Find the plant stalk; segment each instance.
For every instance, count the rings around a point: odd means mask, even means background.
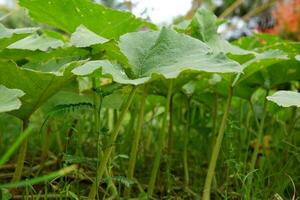
[[[164,147],[164,144],[166,136],[167,120],[170,108],[170,104],[172,93],[173,84],[173,80],[171,80],[169,86],[166,102],[166,109],[164,115],[162,126],[161,130],[158,137],[158,141],[157,145],[158,149],[157,149],[151,174],[150,180],[148,186],[148,195],[149,199],[151,197],[153,193],[157,175],[160,163],[162,151]]]
[[[94,200],[97,192],[97,189],[99,185],[104,173],[110,156],[113,149],[113,146],[115,142],[118,135],[120,129],[122,125],[123,120],[127,111],[128,111],[129,106],[130,106],[134,96],[137,89],[137,88],[138,87],[134,86],[131,91],[127,100],[123,108],[115,126],[112,132],[109,140],[107,149],[105,150],[102,158],[100,164],[97,169],[97,175],[96,179],[92,185],[91,188],[88,198],[90,200]]]
[[[24,165],[27,149],[28,143],[28,139],[26,138],[23,142],[21,146],[20,150],[18,154],[16,168],[12,179],[11,182],[16,182],[20,180],[22,175],[22,172]],[[23,120],[23,128],[22,132],[23,132],[28,128],[28,124],[29,124],[28,120]]]
[[[261,122],[259,125],[258,135],[257,136],[257,140],[254,151],[252,155],[250,166],[250,171],[248,172],[252,173],[255,169],[255,164],[256,164],[259,151],[259,148],[262,143],[263,139],[264,131],[264,126],[265,120],[267,113],[267,105],[268,101],[266,97],[268,96],[269,91],[267,91],[265,96],[263,108],[263,113],[262,117]],[[248,199],[250,199],[251,192],[250,191],[252,187],[253,178],[253,174],[249,176],[248,182],[248,186],[247,195]],[[256,114],[254,113],[253,114],[256,119]],[[258,125],[258,120],[256,120],[257,122]],[[254,108],[253,111],[254,112]]]
[[[137,129],[134,134],[133,137],[132,145],[130,155],[130,159],[128,165],[127,178],[131,180],[133,180],[135,167],[138,149],[139,143],[143,125],[144,117],[144,113],[147,96],[146,86],[144,86],[144,91],[143,96],[141,102],[137,124]],[[126,197],[130,196],[130,192],[131,188],[127,186],[124,192],[124,196]]]
[[[205,182],[203,193],[202,200],[210,200],[211,186],[214,175],[216,165],[220,150],[224,134],[226,127],[228,116],[230,111],[232,98],[233,94],[233,88],[230,86],[228,95],[225,109],[220,127],[218,133],[217,139],[213,149],[211,158]]]
[[[188,143],[189,139],[190,125],[190,101],[188,98],[187,103],[187,109],[186,114],[187,118],[186,123],[184,134],[184,140],[183,157],[184,175],[184,183],[185,187],[188,187],[189,183],[189,175],[188,158]]]
[[[167,180],[167,193],[170,193],[172,189],[171,173],[172,159],[172,155],[173,137],[173,95],[172,95],[170,100],[169,117],[168,134],[168,139],[167,156],[166,168]]]

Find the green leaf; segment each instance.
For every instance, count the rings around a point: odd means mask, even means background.
[[[244,73],[240,75],[242,76],[237,80],[237,82],[241,82],[247,79],[255,73],[264,69],[272,65],[283,61],[288,60],[288,56],[283,52],[279,50],[271,50],[256,55],[255,57],[242,64],[242,68],[244,69]]]
[[[24,92],[18,89],[10,89],[2,85],[0,85],[0,95],[1,93],[0,100],[0,113],[2,112],[6,112],[14,110],[19,109],[21,105],[21,101],[18,99],[23,96],[24,96]]]
[[[55,49],[52,49],[46,52],[44,51],[34,51],[22,49],[5,49],[1,51],[0,52],[0,60],[11,61],[11,60],[16,61],[20,60],[25,59],[31,62],[42,62],[44,63],[50,60],[56,59],[60,59],[71,58],[75,60],[81,59],[85,59],[90,54],[87,50],[74,47],[70,46],[72,47],[67,47]]]
[[[10,29],[6,28],[4,25],[0,24],[0,50],[3,49],[9,45],[15,42],[16,41],[21,39],[27,36],[32,33],[36,32],[39,29],[37,28],[28,28]]]
[[[10,88],[16,88],[24,91],[26,95],[22,96],[22,105],[20,109],[12,112],[12,114],[22,119],[28,119],[32,113],[42,105],[46,101],[53,95],[59,91],[63,86],[67,84],[71,81],[75,79],[75,76],[70,72],[74,67],[78,65],[78,62],[74,62],[63,66],[56,72],[42,72],[24,68],[19,67],[13,63],[9,62],[2,62],[0,65],[0,83]]]
[[[273,102],[279,105],[279,106],[288,107],[293,106],[300,107],[300,93],[292,91],[277,91],[272,95],[267,97],[268,100]]]
[[[103,75],[108,75],[112,76],[113,80],[118,83],[125,84],[129,84],[138,85],[143,83],[149,80],[150,79],[149,77],[138,79],[131,80],[126,74],[124,70],[122,69],[120,65],[110,63],[109,61],[105,60],[99,60],[95,61],[90,61],[78,67],[71,71],[76,75],[82,76],[86,76],[89,75],[100,69]]]
[[[144,32],[130,33],[125,35],[120,38],[120,46],[121,50],[127,57],[134,73],[135,77],[148,77],[155,73],[163,75],[166,78],[175,78],[182,72],[186,70],[190,70],[210,72],[231,73],[237,73],[241,72],[241,68],[239,64],[229,59],[222,53],[214,53],[205,43],[193,38],[166,28],[164,28],[159,32]]]
[[[299,61],[300,61],[300,55],[295,56],[295,59]]]
[[[71,43],[75,46],[80,48],[83,47],[88,47],[97,44],[102,44],[109,41],[109,40],[100,36],[86,28],[84,25],[80,25],[76,30],[71,36]]]
[[[40,22],[48,24],[58,28],[70,34],[74,32],[78,26],[83,25],[90,30],[103,37],[108,38],[117,38],[125,33],[134,31],[145,25],[154,26],[140,19],[136,18],[132,13],[114,10],[107,8],[99,4],[93,3],[88,0],[20,0],[20,5],[28,9],[31,17]]]
[[[7,47],[10,49],[21,49],[34,51],[38,50],[42,51],[46,51],[50,49],[55,49],[63,46],[65,44],[60,40],[45,36],[45,35],[40,36],[36,34],[29,36],[14,43]]]
[[[240,55],[249,54],[253,54],[253,52],[239,48],[239,47],[231,44],[227,41],[221,38],[221,36],[217,33],[218,25],[218,20],[214,13],[206,9],[202,8],[200,8],[195,14],[188,28],[187,27],[187,32],[192,36],[208,44],[214,51],[235,54]]]
[[[127,57],[133,74],[126,74],[119,65],[112,64],[107,61],[91,61],[73,70],[74,74],[83,76],[91,74],[98,69],[102,69],[102,74],[110,74],[116,82],[124,84],[132,84],[137,85],[148,81],[156,76],[162,76],[167,79],[175,78],[185,71],[196,71],[227,73],[241,73],[241,66],[236,62],[229,59],[222,53],[213,53],[211,49],[202,42],[198,40],[183,34],[181,34],[169,29],[163,28],[161,32],[139,32],[126,34],[120,38],[120,48],[122,53]]]

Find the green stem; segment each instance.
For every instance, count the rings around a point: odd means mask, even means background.
[[[189,175],[188,158],[188,151],[187,153],[189,137],[190,127],[190,101],[188,98],[187,103],[187,109],[186,113],[187,117],[185,129],[184,134],[184,140],[183,157],[184,175],[184,181],[185,187],[188,187],[189,183]]]
[[[33,126],[31,126],[27,128],[17,139],[10,147],[1,158],[0,161],[0,166],[4,165],[11,157],[13,154],[28,136],[32,133],[33,133]]]
[[[168,91],[168,93],[166,101],[166,109],[164,115],[162,127],[158,137],[157,149],[151,174],[150,180],[148,186],[148,197],[151,197],[153,193],[157,175],[160,163],[162,151],[164,147],[165,138],[166,136],[166,132],[167,120],[170,108],[170,102],[172,94],[173,82],[171,79]]]
[[[112,132],[109,140],[107,149],[105,150],[102,158],[100,164],[97,169],[97,175],[96,179],[91,187],[91,188],[88,199],[92,200],[95,199],[96,193],[97,193],[97,189],[99,185],[105,171],[106,167],[108,161],[110,156],[113,149],[113,145],[115,142],[122,124],[123,120],[128,109],[131,104],[132,101],[134,96],[137,89],[136,85],[135,87],[133,87],[125,104],[122,110],[119,118]]]
[[[15,171],[13,177],[11,181],[14,182],[19,181],[21,178],[22,172],[24,165],[27,150],[28,142],[28,138],[24,139],[22,144],[17,158],[17,162]],[[23,131],[25,131],[28,127],[28,120],[23,120]]]
[[[72,165],[51,173],[47,175],[42,176],[27,180],[11,182],[11,183],[4,184],[0,185],[0,188],[13,188],[31,186],[37,184],[42,183],[46,181],[52,180],[57,178],[60,177],[64,176],[69,173],[76,170],[77,168],[77,166],[76,165]]]
[[[233,92],[233,88],[231,86],[229,89],[229,93],[227,99],[226,105],[221,124],[219,130],[215,145],[214,146],[212,153],[211,159],[210,161],[208,170],[205,182],[203,193],[202,200],[210,200],[211,186],[214,175],[216,165],[220,150],[224,134],[230,109],[231,108],[231,104]]]
[[[128,178],[131,180],[133,180],[134,173],[137,155],[140,138],[143,125],[144,118],[144,114],[145,106],[147,96],[146,85],[144,88],[144,91],[141,103],[139,112],[139,116],[137,124],[137,129],[134,134],[132,144],[132,146],[130,154],[130,159],[128,164],[128,168],[127,177]],[[130,187],[127,187],[124,192],[124,196],[126,197],[130,196]]]
[[[172,95],[170,100],[169,117],[169,122],[168,135],[168,139],[167,156],[166,168],[167,180],[167,192],[170,193],[172,189],[171,173],[172,159],[172,154],[173,136],[173,95]]]
[[[250,166],[250,171],[248,172],[252,173],[255,169],[255,166],[257,159],[259,151],[259,148],[262,143],[264,130],[264,126],[265,120],[267,113],[267,103],[268,101],[266,97],[268,96],[269,91],[267,91],[265,97],[264,102],[262,119],[260,124],[258,124],[258,120],[257,119],[257,123],[259,127],[257,138],[257,142],[256,142],[254,151],[252,155]],[[246,194],[248,198],[246,199],[250,199],[252,185],[253,179],[253,174],[249,176],[248,183],[248,189]],[[256,114],[254,113],[253,114],[256,119]],[[253,111],[254,112],[254,108]]]

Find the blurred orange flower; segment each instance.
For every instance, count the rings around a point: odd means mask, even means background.
[[[296,0],[286,1],[280,0],[277,4],[272,14],[276,22],[275,26],[270,30],[268,32],[276,34],[288,39],[291,39],[300,40],[300,0]]]

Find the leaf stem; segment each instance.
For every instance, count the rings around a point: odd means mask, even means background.
[[[220,150],[224,134],[226,127],[228,117],[231,106],[231,103],[233,94],[233,90],[232,86],[230,86],[228,95],[226,105],[221,124],[219,129],[218,134],[215,145],[214,145],[212,154],[205,182],[203,193],[202,200],[210,200],[211,186],[214,175],[216,165]]]
[[[259,151],[259,148],[262,143],[264,132],[264,126],[265,120],[267,113],[267,105],[268,101],[266,97],[267,97],[269,92],[267,89],[266,94],[264,99],[263,112],[261,122],[259,125],[258,135],[257,136],[257,140],[254,151],[252,155],[249,171],[249,173],[250,173],[254,172],[257,159]],[[253,175],[252,173],[249,177],[248,182],[248,189],[246,193],[246,194],[248,198],[246,199],[250,199],[252,185],[253,179]],[[252,109],[254,117],[257,119],[254,109]],[[256,123],[258,124],[258,120],[255,121],[257,121]]]
[[[23,141],[22,139],[22,144],[19,152],[18,155],[16,167],[13,177],[11,181],[14,182],[21,180],[22,172],[24,165],[26,155],[28,143],[28,139],[25,137]],[[23,120],[23,127],[22,132],[26,130],[28,127],[28,120]]]
[[[144,118],[144,113],[147,96],[147,90],[145,85],[144,87],[144,91],[143,96],[141,102],[139,115],[137,125],[137,129],[134,134],[133,137],[132,145],[130,155],[130,159],[128,165],[127,178],[131,180],[133,179],[134,172],[135,168],[136,160],[138,149],[139,142],[142,130]],[[126,187],[126,188],[124,192],[124,196],[126,197],[130,196],[130,187]]]
[[[128,110],[129,106],[130,106],[134,96],[137,89],[137,86],[134,86],[131,91],[127,100],[122,110],[119,118],[113,130],[108,143],[108,148],[105,150],[99,166],[98,165],[96,179],[91,187],[90,193],[89,194],[88,199],[92,200],[95,199],[96,193],[97,193],[97,189],[99,185],[105,171],[108,161],[113,149],[113,146],[115,142],[122,124],[124,118],[126,113]]]
[[[185,128],[184,135],[184,142],[183,153],[183,157],[184,175],[184,183],[185,187],[188,187],[189,183],[189,175],[188,158],[188,144],[189,140],[190,124],[190,100],[188,97],[187,101],[187,105],[186,116],[187,116]]]
[[[167,120],[170,108],[170,104],[172,93],[173,84],[173,80],[171,80],[169,86],[166,102],[166,109],[164,115],[162,127],[158,137],[158,141],[157,145],[158,149],[157,149],[151,174],[150,180],[148,186],[148,195],[149,199],[151,197],[153,193],[157,175],[160,163],[162,151],[164,147],[164,145],[166,134]]]

